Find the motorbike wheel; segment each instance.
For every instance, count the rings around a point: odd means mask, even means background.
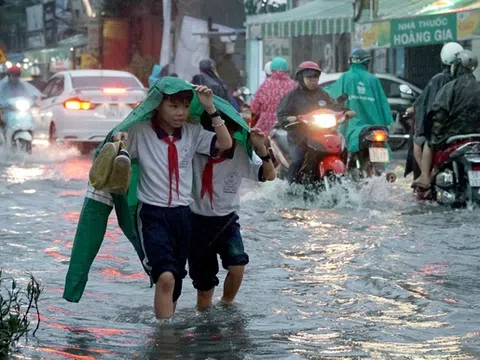
[[[26,141],[21,139],[15,141],[14,150],[19,152],[23,152],[29,154],[33,153],[32,152],[32,144],[30,141]]]
[[[55,144],[57,140],[56,127],[54,123],[53,122],[50,126],[49,133],[49,143],[50,145],[54,145]]]

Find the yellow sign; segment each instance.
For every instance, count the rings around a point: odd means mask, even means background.
[[[473,11],[467,12],[457,13],[457,40],[462,40],[476,38],[480,37],[480,11]]]
[[[98,67],[98,58],[94,55],[89,53],[85,53],[81,55],[81,69],[97,69]]]
[[[8,60],[2,49],[0,47],[0,63],[4,63],[8,61]]]

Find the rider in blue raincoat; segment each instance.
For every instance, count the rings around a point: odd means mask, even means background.
[[[18,97],[25,97],[34,100],[42,96],[42,93],[36,88],[32,85],[20,79],[21,73],[21,67],[14,65],[7,70],[7,77],[6,77],[0,81],[0,106],[11,98]]]
[[[325,89],[332,98],[336,98],[343,94],[347,94],[350,97],[344,105],[356,113],[355,117],[339,127],[339,130],[346,139],[348,144],[348,149],[350,153],[359,152],[360,133],[365,127],[377,125],[382,126],[388,126],[392,124],[393,120],[388,101],[380,82],[375,76],[368,71],[368,66],[372,56],[364,49],[356,49],[352,51],[350,58],[350,69],[337,81]]]

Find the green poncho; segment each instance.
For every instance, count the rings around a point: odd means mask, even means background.
[[[359,137],[361,130],[367,126],[378,125],[387,126],[392,124],[393,120],[388,101],[380,82],[375,76],[368,72],[364,65],[357,64],[352,64],[349,71],[343,74],[341,78],[333,84],[325,88],[332,98],[336,98],[345,93],[350,97],[344,106],[356,112],[356,117],[347,121],[344,125],[340,126],[339,130],[347,140],[349,152],[357,152],[359,149]]]
[[[83,294],[88,278],[89,271],[103,241],[109,216],[114,206],[120,227],[135,249],[142,262],[145,257],[136,232],[135,219],[135,214],[137,203],[136,191],[139,177],[139,166],[138,161],[133,160],[131,183],[128,193],[124,195],[113,195],[97,191],[89,187],[82,209],[73,246],[68,272],[66,276],[63,298],[71,302],[79,302]],[[111,140],[113,134],[122,131],[126,131],[133,125],[139,122],[150,120],[156,109],[162,101],[163,94],[173,94],[186,90],[193,90],[193,86],[186,81],[173,77],[165,77],[155,83],[150,89],[145,100],[120,124],[111,131],[105,140],[98,148],[101,149],[106,142]],[[244,146],[250,155],[251,149],[247,141],[249,128],[242,118],[230,104],[221,98],[214,96],[214,106],[229,120],[233,120],[239,125],[241,130],[237,131],[234,135],[235,140]],[[198,120],[204,111],[195,93],[190,109],[190,114],[193,119]],[[98,155],[99,149],[94,156]]]

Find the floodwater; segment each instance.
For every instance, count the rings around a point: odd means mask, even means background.
[[[251,261],[236,303],[228,308],[217,304],[209,312],[199,313],[194,309],[195,293],[187,277],[174,319],[168,322],[158,323],[153,316],[153,292],[130,243],[123,236],[112,216],[102,248],[92,267],[86,291],[79,304],[71,304],[62,299],[63,286],[76,226],[83,200],[91,158],[79,156],[74,150],[56,149],[35,149],[35,153],[24,160],[0,156],[0,268],[24,284],[31,272],[46,286],[40,302],[41,326],[36,337],[21,343],[14,359],[206,359],[210,360],[275,359],[480,359],[480,242],[478,229],[480,210],[453,210],[430,204],[418,204],[412,198],[408,180],[401,179],[394,185],[376,178],[360,189],[337,189],[308,204],[287,197],[285,184],[280,181],[263,185],[245,184],[242,199],[243,209],[240,215],[245,245]],[[398,161],[396,171],[402,173]]]

